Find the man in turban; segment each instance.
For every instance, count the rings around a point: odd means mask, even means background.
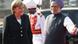
[[[42,39],[43,41],[42,37],[43,39],[42,35],[43,25],[44,27],[43,22],[44,24],[44,19],[41,19],[41,17],[43,17],[41,13],[42,12],[37,10],[37,6],[34,2],[33,0],[32,0],[26,4],[23,2],[26,6],[28,10],[28,14],[30,19],[31,27],[32,32],[33,36],[33,44],[42,44],[43,43]]]

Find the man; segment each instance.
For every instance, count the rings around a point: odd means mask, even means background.
[[[41,24],[41,20],[39,15],[38,14],[36,10],[37,6],[34,2],[35,1],[31,1],[25,5],[27,6],[29,13],[28,13],[30,20],[32,33],[33,35],[33,44],[42,44],[42,30],[43,28]]]
[[[65,44],[64,41],[64,33],[65,35],[64,28],[66,27],[69,33],[73,35],[74,34],[76,34],[76,31],[77,29],[73,23],[70,19],[69,17],[65,17],[61,12],[61,8],[62,9],[64,5],[63,0],[52,0],[51,3],[50,7],[51,11],[52,14],[48,16],[47,16],[44,27],[44,34],[46,35],[45,39],[44,44]]]

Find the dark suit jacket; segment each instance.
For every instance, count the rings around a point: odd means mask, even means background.
[[[21,17],[21,23],[22,21],[21,25],[19,24],[15,17],[15,15],[11,15],[7,17],[6,16],[5,23],[4,36],[4,44],[32,44],[32,34],[30,26],[29,17],[27,15],[23,14]]]

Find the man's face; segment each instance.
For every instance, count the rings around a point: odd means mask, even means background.
[[[36,12],[36,8],[29,8],[28,10],[30,14],[34,14]]]
[[[51,13],[56,14],[60,12],[61,10],[60,6],[58,4],[54,3],[53,5],[52,3],[51,9]]]

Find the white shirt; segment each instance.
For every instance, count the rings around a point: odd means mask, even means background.
[[[17,19],[18,23],[21,24],[21,19]]]
[[[35,29],[43,29],[41,27],[41,23],[40,25],[41,21],[40,16],[35,13],[36,14],[31,14],[32,17],[37,16],[37,21],[35,27]],[[30,15],[29,16],[30,18]]]
[[[75,25],[71,19],[67,16],[64,20],[64,25],[67,29],[70,34],[74,34],[72,33],[77,29],[73,29],[75,28]],[[76,30],[76,32],[77,32],[77,31]]]
[[[45,16],[43,15],[41,17],[40,15],[40,20],[41,22],[40,21],[42,32],[43,32],[45,20]]]
[[[45,20],[45,16],[41,13],[41,11],[36,10],[38,11],[34,14],[37,15],[38,19],[36,20],[38,20],[37,25],[40,25],[37,27],[40,27],[42,32],[43,32]],[[37,14],[40,13],[40,15]]]

